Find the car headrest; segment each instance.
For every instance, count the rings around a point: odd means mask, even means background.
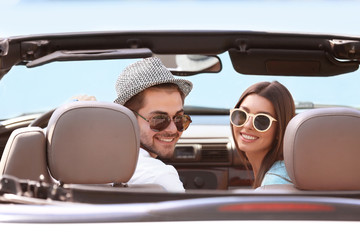
[[[56,109],[49,121],[46,134],[47,144],[48,166],[51,173],[54,178],[62,183],[87,184],[123,183],[128,181],[134,173],[137,162],[140,144],[139,129],[135,115],[127,108],[118,104],[105,102],[87,101],[80,101],[66,104]]]
[[[360,190],[360,115],[360,111],[348,108],[324,108],[310,110],[300,113],[291,120],[286,129],[284,139],[284,157],[286,168],[291,179],[297,188],[305,190],[330,190],[334,191],[351,190]]]

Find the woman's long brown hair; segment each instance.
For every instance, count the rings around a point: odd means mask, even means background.
[[[235,108],[239,108],[239,107],[243,101],[248,95],[255,94],[265,98],[271,102],[275,110],[275,117],[277,120],[277,128],[273,145],[262,161],[260,168],[257,175],[254,180],[253,185],[254,188],[259,187],[266,173],[277,160],[283,160],[283,139],[286,127],[288,123],[295,115],[295,106],[294,101],[291,94],[285,86],[276,81],[271,82],[260,82],[253,85],[244,91],[235,107]],[[248,164],[248,160],[244,152],[239,149],[237,144],[235,140],[236,147],[246,167]],[[235,139],[232,125],[232,134],[234,139]]]

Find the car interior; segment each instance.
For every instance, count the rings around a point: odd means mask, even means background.
[[[111,197],[106,201],[117,201],[116,192],[128,193],[143,191],[145,198],[155,194],[159,198],[163,198],[166,191],[160,186],[153,184],[126,184],[135,170],[140,142],[139,137],[139,130],[135,116],[131,111],[124,107],[115,103],[84,101],[79,101],[66,104],[55,110],[50,119],[48,125],[45,129],[35,126],[19,128],[12,132],[8,141],[1,159],[0,171],[3,177],[7,177],[27,180],[26,186],[40,181],[43,186],[63,186],[77,194],[77,201],[93,201],[86,193],[86,186],[93,186],[109,187]],[[284,151],[284,159],[289,176],[294,184],[270,185],[251,190],[242,187],[236,188],[230,188],[226,191],[217,191],[216,195],[242,194],[246,193],[261,194],[271,193],[326,194],[337,196],[351,191],[351,195],[357,196],[360,189],[358,173],[360,169],[357,159],[359,152],[356,142],[357,137],[360,133],[360,111],[347,108],[322,108],[310,110],[297,114],[290,122],[285,132]],[[225,173],[215,167],[208,170],[179,170],[180,176],[184,178],[191,176],[194,180],[194,186],[202,178],[203,186],[218,186],[218,181]],[[193,191],[189,188],[187,197],[178,194],[172,197],[177,199],[207,196],[213,191]],[[189,144],[184,146],[195,147]],[[113,187],[118,188],[115,192]],[[136,201],[140,201],[137,196]]]

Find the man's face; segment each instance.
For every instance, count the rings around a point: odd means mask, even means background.
[[[158,156],[161,158],[170,158],[173,154],[175,147],[175,145],[179,139],[182,133],[178,131],[173,121],[164,130],[157,132],[153,131],[150,127],[150,123],[138,116],[137,118],[140,129],[140,141],[142,147],[149,151],[150,155],[154,158]],[[171,119],[176,115],[180,115],[184,114],[183,109],[183,103],[180,94],[177,90],[162,89],[156,88],[151,88],[144,91],[144,106],[137,112],[147,119],[148,119],[157,114],[167,114]]]

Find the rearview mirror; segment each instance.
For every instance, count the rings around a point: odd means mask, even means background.
[[[217,73],[221,71],[222,67],[221,60],[216,56],[212,56],[193,54],[178,54],[176,55],[156,55],[156,57],[160,58],[163,63],[174,75],[183,76],[188,76],[197,74],[202,73]]]

